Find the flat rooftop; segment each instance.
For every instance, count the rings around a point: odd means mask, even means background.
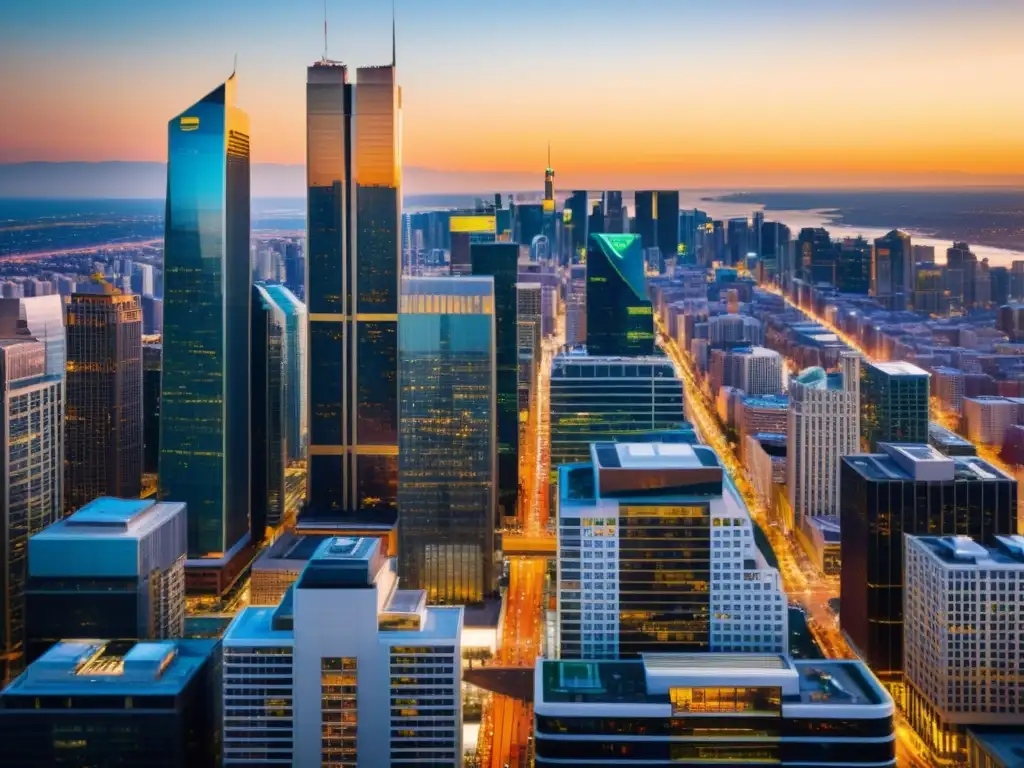
[[[891,376],[900,376],[929,377],[928,373],[919,367],[909,362],[897,361],[865,363],[866,366],[874,367],[878,370]]]
[[[1009,536],[997,536],[995,546],[986,546],[966,536],[914,536],[910,538],[929,552],[936,559],[949,566],[971,568],[979,566],[1003,566],[1024,570],[1024,536],[1018,535]]]
[[[330,536],[323,534],[297,534],[290,532],[285,532],[268,548],[263,551],[253,564],[253,568],[259,570],[301,570],[308,561],[312,558],[320,544]]]
[[[151,500],[127,499],[100,497],[63,519],[52,524],[33,536],[33,540],[50,541],[73,539],[140,539],[175,516],[185,512],[184,502],[158,502]]]
[[[386,564],[388,559],[382,552],[380,539],[371,537],[330,536],[321,541],[296,582],[296,587],[300,589],[334,589],[356,587],[366,587],[373,584],[378,573]]]
[[[742,403],[745,408],[756,408],[776,410],[787,410],[789,405],[789,400],[788,395],[750,395],[742,398]]]
[[[1018,768],[1024,765],[1024,730],[1018,727],[1012,726],[1003,728],[993,727],[972,727],[968,729],[970,735],[990,756],[1009,768]]]
[[[592,454],[599,469],[607,468],[626,469],[696,469],[719,465],[717,458],[710,448],[683,443],[601,443],[592,445]]]
[[[180,639],[163,641],[90,640],[60,642],[44,654],[3,691],[3,695],[46,696],[87,696],[176,695],[182,691],[216,649],[217,641],[204,639]]]
[[[887,454],[862,454],[842,457],[842,461],[868,480],[898,482],[915,481],[915,475]],[[965,482],[997,481],[1012,482],[1013,478],[982,459],[974,456],[953,456],[946,457],[951,464],[952,474],[951,480]]]
[[[638,660],[600,661],[537,660],[543,703],[608,704],[669,704],[671,688],[734,687],[777,687],[782,690],[783,704],[877,706],[892,701],[862,662],[829,660],[797,661],[782,655],[735,653],[702,653],[698,654],[646,654]]]

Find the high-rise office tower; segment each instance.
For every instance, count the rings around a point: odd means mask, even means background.
[[[56,644],[0,695],[0,765],[24,768],[48,768],[59,765],[127,765],[157,768],[213,768],[220,766],[219,677],[219,641],[208,639],[181,639],[153,642],[114,640],[73,640]]]
[[[639,190],[634,193],[634,224],[633,233],[640,238],[641,247],[646,250],[657,246],[656,236],[658,193],[654,191]]]
[[[860,356],[851,352],[843,352],[840,363],[842,372],[828,375],[822,368],[808,368],[790,382],[787,439],[787,487],[793,520],[787,522],[798,527],[802,525],[804,517],[836,515],[839,508],[838,474],[841,457],[859,453]]]
[[[18,339],[33,338],[43,343],[45,352],[45,375],[50,376],[55,375],[60,377],[63,384],[66,373],[66,337],[63,300],[58,294],[28,298],[0,298],[0,339]]]
[[[990,285],[990,294],[991,302],[997,307],[1001,307],[1010,301],[1010,273],[1008,268],[1004,266],[994,266],[989,269]]]
[[[350,766],[356,768],[426,764],[451,768],[462,765],[461,647],[463,607],[427,607],[425,591],[399,589],[393,559],[384,556],[376,539],[331,537],[321,543],[294,585],[276,607],[248,607],[239,614],[226,631],[223,642],[223,692],[224,765]],[[276,684],[273,696],[267,692],[268,680]]]
[[[308,192],[307,275],[309,334],[309,469],[306,513],[309,520],[330,521],[342,526],[370,521],[386,524],[394,521],[397,492],[398,405],[397,400],[397,316],[401,257],[400,218],[401,196],[400,131],[401,91],[397,84],[395,64],[357,69],[355,85],[349,83],[346,66],[324,59],[307,69],[307,176]]]
[[[536,665],[535,746],[537,768],[587,768],[616,763],[640,766],[759,765],[850,768],[858,765],[896,768],[894,700],[861,661],[796,660],[781,654],[690,654],[654,653],[637,660],[584,662],[538,658]],[[630,764],[616,759],[627,754]]]
[[[587,260],[587,335],[588,349],[591,354],[603,356],[639,356],[654,354],[654,330],[652,305],[646,294],[646,282],[642,250],[637,235],[591,235]]]
[[[787,605],[778,570],[768,566],[755,545],[752,520],[740,497],[724,484],[722,467],[713,451],[706,446],[656,443],[594,443],[589,463],[564,465],[559,469],[558,542],[558,650],[560,658],[615,659],[654,653],[734,651],[786,653],[788,645]]]
[[[627,232],[623,202],[622,191],[608,191],[603,194],[604,227],[601,232],[608,234],[623,234]]]
[[[0,541],[2,545],[0,575],[0,680],[5,685],[21,670],[23,664],[25,624],[24,591],[26,581],[28,539],[61,518],[63,463],[63,378],[46,372],[47,352],[45,344],[30,338],[25,340],[0,340],[0,394],[4,429],[3,452],[3,486],[0,498]]]
[[[728,264],[733,265],[743,265],[747,254],[751,249],[751,227],[746,217],[728,219],[727,224],[726,235],[728,250]]]
[[[765,222],[762,226],[760,231],[761,259],[766,271],[769,275],[778,274],[787,280],[793,277],[793,268],[786,258],[789,252],[791,233],[788,227],[778,222]]]
[[[795,250],[796,262],[794,266],[798,277],[813,282],[826,282],[834,285],[835,252],[828,231],[822,228],[804,228],[800,232],[796,241]]]
[[[308,434],[306,401],[307,347],[307,306],[287,287],[280,285],[261,286],[264,300],[273,306],[273,312],[281,329],[282,337],[283,373],[283,433],[285,444],[285,453],[287,461],[300,461],[306,458]]]
[[[871,287],[872,246],[862,237],[845,238],[836,244],[835,267],[835,285],[838,290],[845,293],[868,295]]]
[[[142,314],[138,295],[76,294],[71,296],[67,317],[67,346],[64,510],[69,512],[84,506],[100,496],[137,497],[140,493],[143,468],[143,397]]]
[[[880,453],[843,457],[840,470],[841,498],[840,511],[842,568],[841,573],[842,629],[874,672],[885,679],[898,679],[903,668],[904,618],[904,534],[971,536],[988,545],[994,545],[996,536],[1016,533],[1017,481],[980,458],[966,456],[946,457],[930,445],[882,444]]]
[[[904,310],[913,299],[914,278],[914,262],[913,249],[910,236],[906,233],[899,230],[894,230],[874,241],[874,294],[888,308],[895,310]]]
[[[879,442],[912,443],[926,443],[928,439],[929,411],[929,373],[912,364],[903,362],[873,362],[865,361],[861,367],[860,400],[860,425],[864,451],[875,451]]]
[[[517,304],[517,405],[522,425],[533,416],[533,404],[536,392],[537,376],[541,355],[542,317],[541,303],[542,293],[542,284],[533,282],[520,282],[516,284]]]
[[[629,442],[631,437],[647,433],[673,432],[687,428],[684,407],[684,387],[670,360],[664,357],[615,358],[574,353],[557,355],[553,360],[550,381],[550,463],[552,467],[589,460],[592,442]]]
[[[657,192],[657,207],[656,244],[661,253],[662,272],[664,272],[665,260],[677,256],[680,242],[679,231],[680,210],[679,205],[679,191],[663,191]]]
[[[577,263],[584,262],[589,231],[588,222],[590,212],[588,192],[584,190],[575,190],[567,201],[566,206],[571,213],[569,223],[571,230],[572,254],[571,263]]]
[[[947,249],[947,257],[944,273],[946,290],[953,305],[964,310],[974,307],[976,299],[976,287],[978,268],[978,260],[967,243],[957,242],[952,247]]]
[[[1024,537],[998,535],[990,547],[963,536],[905,536],[904,622],[915,630],[905,634],[904,656],[908,698],[909,721],[931,750],[933,759],[941,763],[961,761],[968,744],[967,728],[991,726],[1018,730],[1024,716],[1024,700],[1020,695],[1019,673],[1021,658],[1011,639],[1024,621]]]
[[[586,344],[586,263],[570,265],[566,293],[565,326],[565,342],[568,348]]]
[[[227,575],[249,538],[250,404],[249,390],[251,311],[249,117],[235,106],[235,74],[168,123],[168,177],[165,222],[165,305],[160,437],[159,498],[185,502],[188,516],[188,556],[200,568]],[[218,577],[215,591],[225,586]]]
[[[546,214],[550,214],[554,213],[555,206],[554,193],[554,181],[555,173],[552,167],[551,160],[550,144],[548,145],[547,164],[545,171],[543,209]]]
[[[252,406],[251,419],[251,464],[250,530],[254,542],[262,542],[268,526],[275,527],[286,523],[286,504],[285,471],[287,464],[287,442],[285,425],[287,372],[286,320],[284,312],[261,282],[252,288],[252,339],[250,393]]]
[[[143,400],[143,473],[154,474],[158,473],[159,457],[160,413],[161,393],[162,343],[147,342],[142,345],[142,357],[143,365],[142,378]]]
[[[25,602],[27,662],[32,662],[61,640],[103,637],[123,639],[166,639],[184,636],[185,606],[186,508],[180,503],[103,497],[96,500],[31,537],[28,543],[28,577]]]
[[[399,390],[400,418],[398,564],[403,586],[425,590],[430,604],[466,604],[480,602],[496,589],[494,570],[494,528],[497,490],[495,310],[493,277],[413,277],[404,279],[399,318]]]
[[[519,246],[513,242],[471,245],[472,275],[477,276],[492,276],[494,289],[494,302],[496,373],[496,410],[498,449],[498,523],[504,517],[515,517],[517,510],[519,483],[518,460],[519,433],[518,414],[518,361],[517,357],[516,290]]]

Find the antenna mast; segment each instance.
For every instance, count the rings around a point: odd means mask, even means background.
[[[324,47],[323,58],[326,62],[328,58],[328,49],[327,16],[327,0],[324,0]]]

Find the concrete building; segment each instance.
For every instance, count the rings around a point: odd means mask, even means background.
[[[586,662],[538,659],[534,680],[535,747],[537,768],[623,764],[659,766],[717,764],[721,765],[830,766],[897,766],[893,700],[861,661],[796,661],[784,655],[736,653],[722,654],[685,654],[651,653],[638,660]]]
[[[226,631],[223,642],[223,764],[243,766],[282,765],[310,766],[323,765],[371,768],[421,763],[452,768],[462,765],[461,648],[463,607],[427,607],[425,591],[399,589],[393,558],[386,557],[377,539],[329,537],[320,544],[296,582],[276,607],[249,607],[242,611]],[[267,696],[268,683],[276,683],[276,695]]]
[[[557,592],[558,606],[558,654],[559,658],[594,659],[632,658],[650,652],[756,651],[785,653],[788,646],[787,606],[778,571],[768,566],[755,545],[751,517],[710,448],[683,444],[594,443],[589,463],[561,466],[559,472]]]
[[[28,578],[25,594],[27,660],[29,664],[62,639],[111,637],[122,639],[167,639],[183,637],[185,616],[184,566],[186,550],[186,511],[184,503],[129,499],[100,498],[37,533],[28,541]]]
[[[792,381],[790,387],[787,438],[787,483],[790,505],[794,519],[790,524],[799,528],[804,516],[835,515],[839,507],[839,466],[841,457],[858,453],[860,438],[859,416],[860,357],[854,353],[844,353],[841,359],[841,374],[826,374],[822,368],[808,368]]]
[[[1020,407],[1017,400],[1000,396],[978,396],[976,397],[964,397],[962,401],[964,426],[967,438],[972,442],[993,446],[1002,446],[1008,427],[1018,423]]]
[[[77,640],[58,643],[34,663],[0,694],[0,764],[14,768],[50,768],[54,766],[145,766],[149,768],[215,768],[220,765],[220,728],[216,701],[219,684],[217,640],[181,639],[152,642],[113,640]]]
[[[909,698],[908,713],[911,724],[932,750],[936,764],[960,758],[967,753],[967,727],[1016,726],[1024,725],[1024,659],[1013,640],[1024,622],[1024,536],[997,536],[990,547],[963,536],[905,536],[904,622],[915,630],[904,634],[904,665]]]
[[[746,458],[746,438],[752,435],[761,433],[786,435],[788,424],[788,416],[789,400],[787,395],[765,395],[763,396],[748,396],[741,398],[735,409],[735,425],[741,458]]]
[[[756,433],[745,437],[744,462],[755,490],[764,505],[770,508],[776,486],[784,486],[786,481],[786,434]]]
[[[294,583],[323,540],[327,538],[327,534],[301,534],[285,531],[276,539],[272,545],[263,549],[252,565],[250,581],[250,605],[259,606],[277,606]]]
[[[748,395],[776,395],[784,393],[784,363],[779,353],[764,347],[755,346],[731,350],[730,358],[733,370],[730,384],[742,390]]]
[[[536,394],[537,373],[541,355],[542,331],[542,287],[540,283],[518,282],[516,286],[516,300],[517,304],[516,323],[517,353],[517,406],[522,424],[524,412],[528,415],[533,413],[533,404]]]
[[[567,347],[572,348],[586,343],[586,264],[571,264],[569,268],[569,274],[566,292],[565,339]]]
[[[711,345],[719,347],[750,345],[759,345],[764,343],[764,332],[762,323],[755,318],[748,315],[725,314],[711,316],[708,320],[708,337]]]

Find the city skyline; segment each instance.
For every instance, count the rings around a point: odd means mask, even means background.
[[[952,2],[848,3],[825,9],[804,0],[790,0],[769,9],[747,1],[711,8],[644,0],[631,4],[628,15],[611,2],[565,3],[551,9],[529,0],[511,14],[458,0],[437,9],[400,0],[396,8],[398,57],[402,63],[405,165],[475,175],[482,184],[543,171],[549,140],[559,189],[592,185],[652,186],[820,184],[893,186],[1011,183],[1024,174],[1024,104],[1004,98],[1001,75],[1024,67],[1024,53],[1014,44],[1013,31],[1024,19],[1024,8],[1004,0],[992,0],[967,8]],[[12,105],[0,143],[0,164],[34,161],[155,161],[166,155],[161,126],[193,94],[226,77],[237,53],[241,103],[252,118],[254,163],[302,164],[305,152],[302,121],[304,68],[323,53],[323,6],[319,1],[276,7],[269,3],[197,2],[138,4],[107,0],[84,9],[64,0],[48,0],[5,9],[0,44],[5,70],[23,73],[3,84],[4,103]],[[391,4],[330,1],[328,5],[328,55],[354,67],[390,58]]]

